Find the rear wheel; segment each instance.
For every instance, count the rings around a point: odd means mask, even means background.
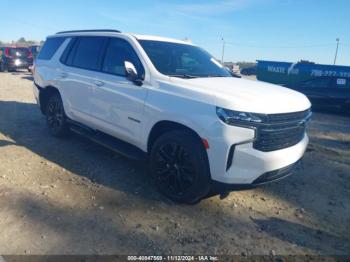
[[[46,114],[46,118],[48,127],[51,134],[56,137],[61,137],[67,134],[68,130],[67,118],[66,117],[63,106],[62,100],[59,94],[55,93],[55,94],[51,95],[47,103],[45,112]]]
[[[155,180],[156,185],[159,191],[172,200],[178,202],[192,204],[197,202],[202,198],[207,195],[210,190],[211,183],[208,162],[205,150],[200,139],[190,132],[186,130],[176,130],[164,134],[156,140],[151,150],[150,159],[150,170]]]

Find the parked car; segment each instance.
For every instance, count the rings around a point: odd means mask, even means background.
[[[229,73],[232,77],[241,78],[241,76],[231,70],[230,68],[226,67],[225,68]]]
[[[4,72],[5,71],[12,71],[18,69],[25,69],[29,70],[29,68],[33,63],[33,58],[32,54],[28,48],[22,47],[1,47],[0,49],[2,52],[2,62],[0,66],[0,71]]]
[[[32,54],[34,60],[36,58],[40,50],[40,47],[42,46],[38,45],[33,45],[28,47]]]
[[[237,78],[241,78],[242,76],[235,73],[231,71],[230,72],[231,76]]]
[[[311,101],[314,108],[322,109],[339,110],[346,112],[350,112],[350,78],[340,77],[316,77],[305,81],[293,83],[288,84],[287,86],[300,92],[306,95]]]
[[[250,67],[241,69],[241,71],[240,71],[242,75],[248,75],[246,76],[255,75],[257,74],[257,69],[255,65],[254,67]]]
[[[32,53],[33,59],[34,60],[35,60],[40,50],[41,46],[39,45],[33,45],[28,47],[31,53]],[[28,68],[28,71],[32,72],[33,66],[34,65],[30,65]]]
[[[71,130],[120,153],[136,159],[148,159],[150,173],[158,189],[172,200],[185,203],[194,203],[213,192],[226,192],[238,187],[251,187],[278,180],[291,174],[296,168],[306,149],[308,142],[305,126],[311,115],[309,100],[301,93],[279,86],[235,78],[212,56],[202,49],[188,42],[167,38],[123,33],[113,30],[86,30],[61,32],[48,37],[37,58],[34,67],[34,94],[42,112],[45,116],[50,133],[54,136],[61,137]]]

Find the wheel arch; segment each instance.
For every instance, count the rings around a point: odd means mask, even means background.
[[[209,161],[208,154],[203,141],[199,134],[191,128],[183,124],[176,122],[164,120],[158,122],[153,126],[149,135],[148,144],[148,148],[150,163],[150,171],[154,170],[152,167],[152,160],[155,159],[154,153],[157,153],[152,149],[152,145],[158,143],[155,143],[158,137],[169,132],[174,131],[181,131],[177,132],[171,135],[175,135],[179,138],[180,134],[186,135],[187,138],[192,138],[191,133],[194,139],[187,140],[189,144],[185,143],[191,147],[196,147],[197,141],[201,149],[201,152],[197,150],[193,152],[192,156],[196,159],[201,159],[199,167],[201,167],[199,172],[196,181],[205,181],[205,184],[202,183],[200,187],[196,186],[197,188],[193,191],[197,194],[190,196],[192,197],[187,196],[186,199],[178,200],[180,199],[175,199],[175,200],[183,203],[192,204],[197,203],[210,192],[212,185],[212,179],[210,166]],[[160,190],[161,192],[169,197],[169,195]],[[170,198],[174,200],[174,198],[170,197]]]
[[[56,87],[52,86],[48,86],[44,88],[41,88],[40,91],[39,96],[40,108],[42,113],[45,114],[45,109],[49,98],[54,94],[60,94],[59,90]]]
[[[196,137],[203,147],[204,151],[205,150],[204,145],[203,145],[201,136],[194,130],[186,125],[183,124],[178,122],[167,120],[161,120],[154,124],[148,136],[147,143],[147,152],[150,152],[154,143],[158,137],[167,132],[175,130],[186,130],[193,134],[195,138]]]

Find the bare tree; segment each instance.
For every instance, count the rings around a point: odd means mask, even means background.
[[[27,42],[24,37],[22,37],[18,39],[17,42],[18,43],[26,43]]]

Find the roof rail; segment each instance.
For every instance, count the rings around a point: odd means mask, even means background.
[[[73,33],[86,32],[111,32],[120,33],[122,32],[118,30],[106,29],[94,29],[92,30],[79,30],[63,31],[55,33],[58,34]]]

